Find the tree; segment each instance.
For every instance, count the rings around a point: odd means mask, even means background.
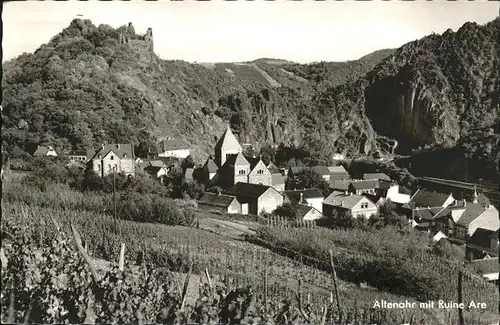
[[[183,160],[181,164],[181,167],[184,173],[188,168],[192,168],[196,165],[195,164],[194,160],[191,155],[189,155],[184,159]]]
[[[268,144],[267,144],[263,146],[260,151],[260,155],[262,158],[263,162],[267,165],[271,162],[275,162],[276,154],[277,150],[272,146]]]
[[[192,199],[198,200],[202,197],[205,189],[204,190],[204,185],[197,182],[187,182],[183,184],[183,192],[185,193]]]
[[[379,211],[376,215],[371,217],[369,222],[370,226],[374,227],[374,228],[378,229],[389,226],[393,226],[397,227],[401,229],[408,225],[408,221],[407,221],[406,217],[398,215],[395,211],[395,205],[388,199],[383,205],[379,207]]]
[[[336,228],[347,229],[361,228],[361,229],[365,228],[366,224],[366,219],[362,217],[354,218],[349,211],[342,211],[335,213],[331,218],[331,225]]]
[[[312,169],[308,168],[304,168],[304,169],[291,177],[287,179],[286,188],[288,190],[314,188],[318,189],[326,197],[329,193],[329,184],[324,180],[322,176]]]
[[[297,212],[298,204],[294,204],[286,202],[282,205],[277,207],[273,213],[274,214],[278,216],[283,217],[287,220],[291,220],[292,221],[296,220],[297,216]]]

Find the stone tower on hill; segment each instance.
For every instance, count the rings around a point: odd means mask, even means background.
[[[243,150],[241,146],[235,136],[232,132],[229,125],[224,133],[218,141],[215,146],[215,162],[220,168],[225,162],[230,155],[234,155],[242,152]]]
[[[126,28],[122,27],[119,33],[119,40],[120,44],[126,44],[136,51],[141,61],[150,61],[154,52],[154,46],[153,39],[152,28],[148,28],[146,34],[141,36],[135,34],[135,30],[131,22]]]

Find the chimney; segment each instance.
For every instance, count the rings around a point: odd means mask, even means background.
[[[344,194],[346,195],[349,195],[349,192],[347,191],[346,190]]]
[[[344,203],[344,202],[345,201],[341,200],[340,206],[343,207]]]
[[[299,203],[302,203],[303,199],[303,194],[301,191],[300,195],[300,199]]]
[[[116,144],[117,149],[121,148],[120,147],[120,144]]]
[[[103,142],[101,146],[102,148],[103,150],[105,146],[105,145]]]
[[[467,200],[463,199],[463,207],[466,207],[466,201]]]

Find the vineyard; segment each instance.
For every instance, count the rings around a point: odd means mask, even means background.
[[[106,215],[87,212],[44,208],[9,203],[2,205],[2,247],[8,262],[2,273],[2,321],[49,323],[79,322],[116,323],[168,323],[207,322],[255,323],[262,322],[281,324],[311,323],[342,324],[355,321],[359,324],[400,324],[404,321],[413,324],[438,324],[447,319],[456,319],[455,313],[421,309],[396,310],[371,308],[374,300],[400,301],[413,300],[407,297],[383,292],[365,285],[356,285],[337,278],[337,300],[331,269],[322,264],[322,260],[306,261],[307,255],[295,256],[290,252],[286,254],[193,228],[143,224],[120,220],[116,221]],[[91,262],[87,262],[78,249],[70,225],[70,221],[81,238],[81,246]],[[467,323],[482,324],[480,312],[469,311],[465,313]],[[125,266],[121,272],[118,266],[121,242],[126,243]],[[290,229],[286,231],[309,231],[306,229]],[[469,295],[467,288],[463,295]]]

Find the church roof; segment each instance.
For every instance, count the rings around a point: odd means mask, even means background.
[[[226,130],[216,144],[214,148],[214,149],[218,150],[223,149],[238,149],[242,152],[242,148],[239,142],[236,138],[234,134],[232,132],[229,126],[228,126]]]
[[[237,166],[246,165],[250,166],[250,164],[248,161],[241,152],[237,154],[233,154],[229,156],[224,164],[224,166]]]

